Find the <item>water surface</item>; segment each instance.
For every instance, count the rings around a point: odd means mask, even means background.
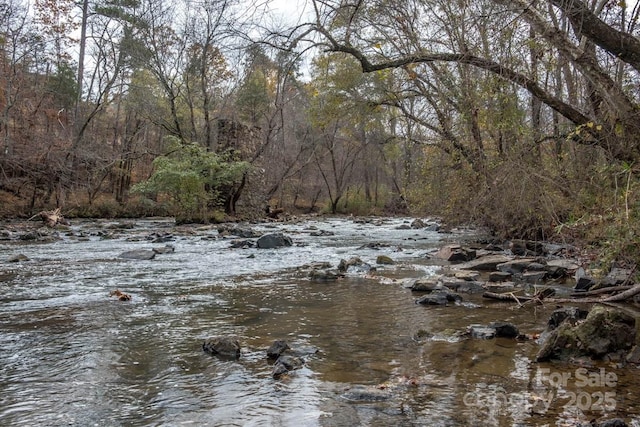
[[[425,254],[446,242],[468,237],[470,233],[442,234],[424,229],[398,229],[412,220],[407,218],[383,219],[361,223],[346,219],[314,219],[294,224],[256,224],[251,227],[262,232],[282,231],[293,239],[293,247],[270,250],[230,248],[231,238],[220,236],[216,227],[176,227],[167,219],[131,221],[132,229],[112,227],[127,221],[77,222],[54,243],[0,242],[0,425],[121,426],[197,425],[258,426],[428,425],[433,426],[482,425],[569,425],[577,420],[620,416],[635,424],[640,401],[633,369],[606,365],[589,367],[589,373],[603,369],[616,374],[616,386],[577,387],[574,367],[532,363],[538,344],[503,339],[482,341],[458,338],[468,325],[500,320],[513,322],[525,333],[542,331],[552,307],[512,310],[512,304],[483,301],[479,295],[465,295],[464,303],[447,307],[425,307],[413,303],[416,297],[403,285],[406,279],[436,274],[440,267],[427,260]],[[302,265],[324,261],[334,265],[355,255],[374,266],[377,255],[388,255],[397,262],[368,273],[354,272],[337,282],[312,282]],[[317,348],[318,352],[307,357],[304,368],[281,380],[273,380],[266,350],[275,339],[285,339],[294,347]],[[202,352],[202,341],[211,335],[239,335],[243,352],[239,361],[220,360]],[[160,248],[167,243],[150,243],[153,237],[170,233],[175,251],[148,261],[123,260],[117,256],[126,250]],[[550,384],[540,372],[569,372],[575,377],[562,384]],[[613,407],[594,409],[597,393],[613,392]],[[133,295],[130,302],[121,302],[107,296],[115,288]],[[3,261],[20,252],[31,260],[13,264]],[[582,398],[581,404],[567,405],[572,395]],[[328,232],[321,236],[310,235],[321,230]]]

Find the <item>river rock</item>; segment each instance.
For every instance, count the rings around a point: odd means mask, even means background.
[[[30,260],[26,255],[22,254],[16,254],[18,255],[13,255],[8,258],[7,261],[8,262],[19,262],[30,261]]]
[[[233,336],[215,336],[205,340],[203,344],[203,350],[208,353],[222,358],[233,359],[238,359],[241,353],[239,341],[237,337]]]
[[[416,304],[427,305],[446,305],[451,302],[461,301],[463,297],[453,292],[449,291],[445,289],[441,289],[430,293],[421,297],[415,301]]]
[[[471,325],[467,328],[467,332],[473,339],[492,339],[495,337],[496,331],[495,329],[484,325],[473,324],[475,325]]]
[[[276,359],[282,355],[286,351],[290,349],[290,347],[287,342],[288,341],[282,340],[275,340],[272,344],[267,350],[267,357],[271,359]]]
[[[416,229],[421,229],[426,227],[426,223],[421,219],[418,218],[418,219],[413,220],[410,225],[411,228]]]
[[[233,235],[242,238],[259,238],[262,234],[250,228],[246,227],[235,226],[226,224],[220,224],[217,229],[219,235],[224,236]]]
[[[591,289],[596,283],[594,279],[590,277],[585,275],[586,276],[579,277],[576,282],[576,284],[574,288],[574,291],[583,292],[585,292]]]
[[[499,254],[483,256],[456,266],[456,268],[466,270],[491,271],[496,270],[497,265],[510,261],[512,258],[508,256]]]
[[[312,269],[309,273],[309,277],[312,281],[319,282],[330,282],[337,281],[339,278],[345,276],[337,271],[330,269]]]
[[[442,280],[442,284],[448,289],[457,293],[476,294],[485,292],[484,283],[477,281],[460,280],[455,278],[448,277],[444,277]]]
[[[480,325],[476,324],[470,325],[467,329],[467,334],[476,339],[491,339],[496,337],[511,338],[515,338],[519,336],[519,331],[516,326],[508,322],[492,322],[487,325]]]
[[[537,260],[534,258],[520,258],[501,263],[496,266],[497,270],[513,274],[519,274],[529,269],[529,266]]]
[[[262,236],[258,239],[256,243],[258,248],[263,249],[272,249],[281,247],[292,246],[292,239],[288,236],[281,233],[270,233]]]
[[[335,235],[335,232],[334,232],[327,230],[318,230],[310,232],[310,236],[316,237],[331,236]]]
[[[566,306],[553,311],[547,323],[547,330],[551,331],[555,329],[566,320],[568,322],[572,325],[574,325],[579,321],[584,320],[587,316],[589,312],[586,310],[576,307],[570,306]]]
[[[620,352],[629,352],[635,342],[636,336],[635,318],[620,310],[596,305],[589,313],[584,321],[574,326],[569,322],[565,320],[546,337],[536,357],[536,361],[545,361],[553,359],[567,360],[572,358],[589,357],[595,359],[601,359],[610,354],[615,360]]]
[[[299,369],[304,365],[304,361],[300,357],[292,355],[288,355],[280,355],[276,361],[273,368],[272,375],[273,378],[278,379],[291,371]]]
[[[338,271],[342,272],[351,273],[366,273],[372,270],[371,265],[362,261],[359,257],[353,257],[348,260],[341,260],[338,266]]]
[[[612,286],[621,285],[630,281],[633,273],[632,269],[623,268],[617,267],[613,267],[609,272],[603,280],[607,285]]]
[[[389,400],[394,395],[386,388],[380,388],[373,386],[353,386],[341,395],[342,398],[349,401],[358,402],[377,402]]]
[[[246,249],[254,247],[255,245],[254,241],[245,239],[235,239],[237,240],[232,240],[230,243],[229,248],[236,249]]]
[[[512,240],[509,244],[509,248],[514,255],[521,256],[533,256],[546,255],[547,251],[545,247],[544,243],[535,241],[523,240]]]
[[[157,254],[166,254],[175,252],[175,247],[172,245],[166,245],[163,247],[158,247],[151,249]]]
[[[383,265],[390,265],[395,264],[395,263],[391,257],[384,255],[378,255],[376,259],[376,264]]]
[[[452,244],[444,246],[434,255],[435,258],[443,260],[450,262],[464,262],[472,260],[476,257],[476,251],[472,249],[466,248],[459,245]]]
[[[148,250],[140,249],[138,250],[133,250],[124,252],[119,255],[119,258],[134,260],[151,260],[156,257],[156,252],[153,250]]]
[[[527,271],[522,274],[521,277],[524,282],[532,284],[536,284],[541,282],[545,279],[547,274],[546,271]]]
[[[550,276],[554,278],[564,277],[568,274],[573,274],[579,267],[576,261],[568,259],[563,259],[551,259],[547,260],[546,264],[546,268]]]
[[[491,272],[489,276],[489,281],[492,282],[503,282],[507,281],[511,279],[513,275],[509,272],[498,271],[494,272]]]
[[[498,337],[511,338],[515,338],[520,335],[518,327],[508,322],[498,321],[500,322],[492,322],[487,326],[496,330],[495,336]]]
[[[511,282],[502,282],[498,283],[492,282],[486,282],[483,286],[487,292],[496,293],[513,292],[516,288],[515,283]]]
[[[439,277],[428,277],[426,278],[421,278],[414,280],[410,287],[411,290],[415,292],[432,292],[436,290],[443,289]]]

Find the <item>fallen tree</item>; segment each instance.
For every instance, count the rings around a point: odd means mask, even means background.
[[[61,212],[61,208],[57,208],[49,211],[42,211],[35,215],[28,220],[30,220],[38,216],[40,217],[47,226],[52,228],[59,224],[64,225],[69,225],[68,221],[64,218]]]

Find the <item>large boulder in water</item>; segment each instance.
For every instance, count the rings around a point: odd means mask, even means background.
[[[260,237],[257,241],[257,247],[263,249],[271,249],[286,246],[292,246],[292,239],[288,236],[281,233],[273,233],[269,234],[266,234]]]
[[[589,357],[595,359],[602,359],[606,357],[617,359],[630,351],[636,341],[636,325],[635,318],[618,309],[596,306],[589,313],[584,321],[573,325],[568,317],[546,337],[536,357],[536,361],[545,361],[553,359],[567,359],[579,357]]]

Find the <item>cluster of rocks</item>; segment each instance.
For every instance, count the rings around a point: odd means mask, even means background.
[[[238,238],[232,240],[230,244],[230,248],[251,248],[255,247],[261,249],[273,249],[283,247],[288,247],[293,245],[292,238],[280,232],[262,234],[250,228],[235,226],[222,225],[218,227],[218,236],[227,237],[234,236]]]
[[[58,241],[62,239],[60,232],[56,229],[45,227],[41,227],[35,228],[24,225],[15,225],[10,227],[8,226],[1,230],[0,231],[0,241],[10,241],[14,240],[27,242],[48,243]]]
[[[550,280],[558,283],[574,281],[573,292],[587,291],[599,287],[615,286],[629,281],[632,271],[616,267],[604,278],[595,280],[587,275],[577,260],[556,256],[551,249],[567,254],[570,248],[547,245],[535,242],[515,241],[506,248],[492,246],[479,249],[456,244],[446,245],[430,256],[434,259],[445,261],[449,264],[444,274],[438,276],[416,279],[407,282],[407,288],[422,295],[416,299],[416,303],[426,305],[448,305],[462,300],[461,293],[509,293],[530,284],[541,284],[548,285]],[[597,306],[590,311],[572,307],[561,308],[551,315],[547,328],[539,337],[540,349],[535,360],[542,361],[554,360],[601,359],[619,362],[640,363],[640,346],[636,345],[636,326],[635,317],[617,308]],[[515,325],[505,322],[493,322],[487,325],[470,325],[463,336],[479,339],[503,338],[529,339],[535,336],[521,334]]]
[[[318,349],[312,348],[305,348],[295,349],[291,348],[288,342],[284,340],[276,340],[271,345],[266,352],[267,359],[271,361],[272,365],[272,378],[279,379],[288,374],[303,367],[305,363],[304,357],[316,353]],[[204,340],[202,347],[205,352],[216,356],[224,360],[238,360],[241,356],[241,346],[237,336],[215,336]]]

